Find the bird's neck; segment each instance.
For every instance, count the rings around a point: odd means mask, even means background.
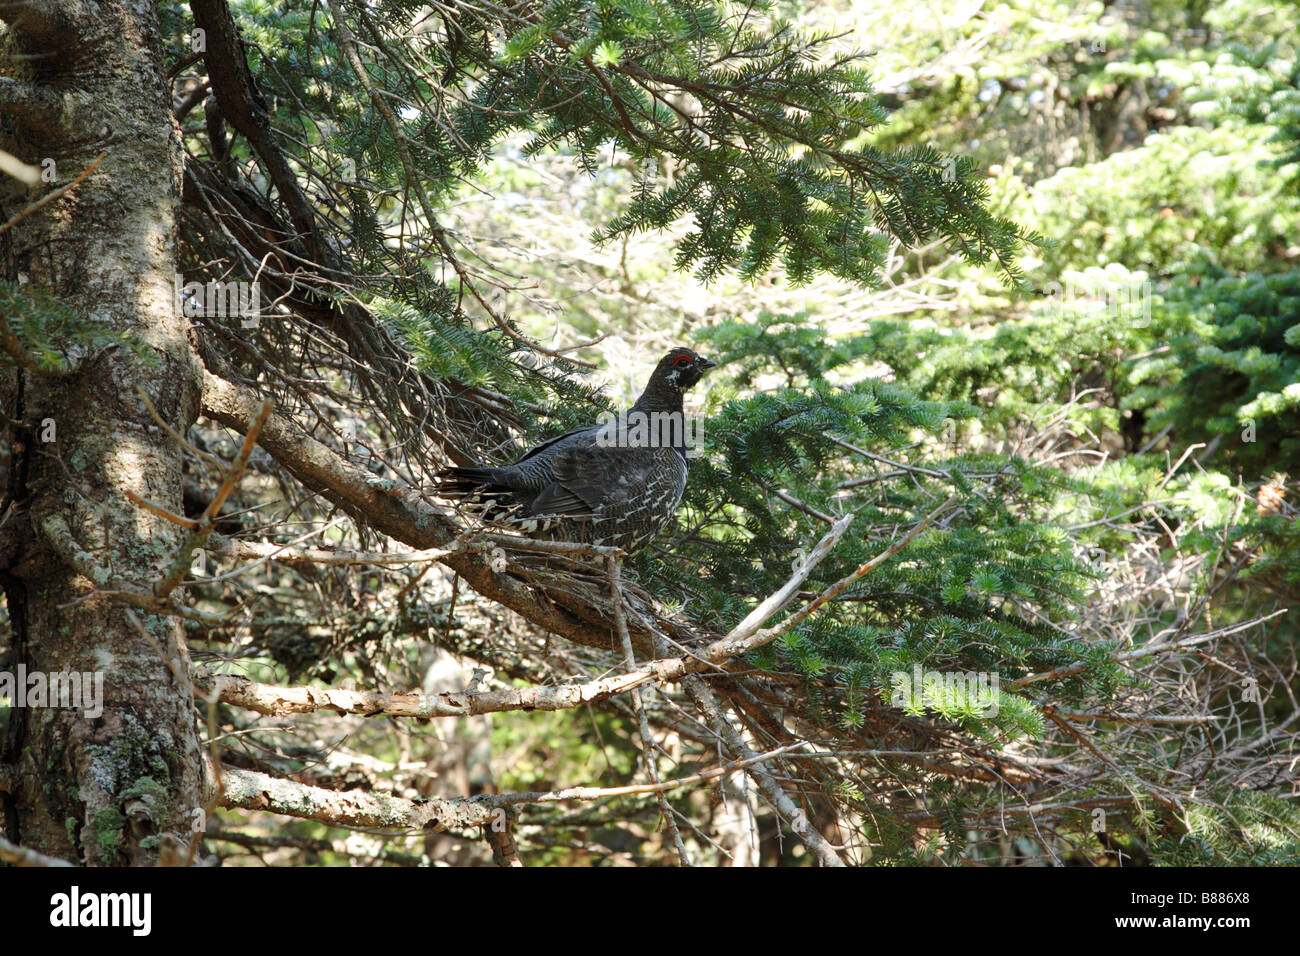
[[[666,384],[652,383],[645,390],[632,407],[631,411],[638,412],[672,412],[681,413],[683,409],[683,393],[681,389]]]
[[[656,436],[655,442],[658,447],[670,447],[677,451],[685,462],[689,463],[686,445],[686,420],[683,408],[683,390],[667,383],[651,382],[626,415],[631,421],[640,416],[655,420],[645,423]]]

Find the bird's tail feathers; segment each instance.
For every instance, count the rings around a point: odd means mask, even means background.
[[[465,498],[482,491],[491,489],[496,477],[496,470],[492,468],[478,467],[452,467],[436,473],[437,482],[434,491],[440,496],[453,499]]]
[[[457,507],[488,521],[496,520],[508,513],[516,506],[513,490],[496,482],[498,469],[487,467],[452,467],[437,473],[433,491],[438,496],[456,503]]]

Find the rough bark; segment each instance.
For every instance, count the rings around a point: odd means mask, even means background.
[[[177,620],[132,610],[95,593],[109,579],[149,589],[179,543],[177,528],[126,500],[127,490],[179,514],[182,509],[181,449],[151,418],[135,391],[142,387],[168,425],[183,434],[197,416],[201,371],[172,301],[177,242],[175,213],[181,191],[183,154],[171,112],[155,5],[151,0],[108,0],[92,7],[78,0],[40,0],[10,5],[5,14],[11,28],[0,48],[0,72],[62,105],[38,113],[12,104],[0,89],[0,111],[13,121],[0,146],[32,164],[53,158],[58,178],[31,191],[0,184],[4,220],[46,192],[73,179],[102,151],[107,155],[92,175],[0,236],[2,278],[49,290],[97,328],[126,336],[127,345],[87,348],[81,335],[56,343],[68,358],[66,373],[55,376],[7,364],[3,397],[11,456],[4,515],[6,530],[0,566],[13,632],[10,661],[32,672],[103,673],[102,715],[64,706],[15,708],[0,761],[10,783],[3,799],[5,835],[12,843],[89,865],[152,863],[168,833],[189,840],[194,809],[204,807],[204,775],[183,633]]]

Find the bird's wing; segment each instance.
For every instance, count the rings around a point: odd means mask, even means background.
[[[600,446],[594,440],[570,443],[557,451],[551,459],[552,480],[529,506],[529,513],[536,515],[548,514],[580,516],[611,512],[635,502],[646,489],[659,449],[634,449]]]
[[[520,465],[543,454],[548,450],[565,443],[570,440],[589,432],[595,433],[597,427],[591,426],[573,430],[542,442],[530,449],[513,464]]]
[[[595,428],[590,427],[572,431],[547,440],[531,448],[513,464],[491,470],[490,485],[509,490],[528,500],[548,488],[553,480],[553,464],[555,456],[567,446],[587,441],[586,433],[591,432],[594,436]]]

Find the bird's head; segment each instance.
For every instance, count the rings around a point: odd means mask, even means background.
[[[689,348],[678,347],[670,350],[658,364],[652,376],[652,382],[657,382],[677,390],[684,391],[697,384],[707,370],[714,368],[716,363],[699,355]]]

